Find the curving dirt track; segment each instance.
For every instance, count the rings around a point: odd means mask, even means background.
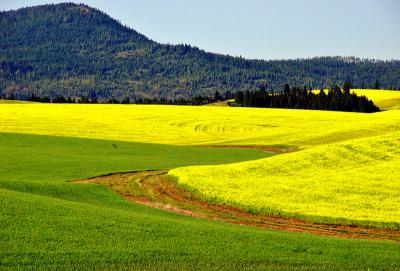
[[[298,150],[300,149],[294,146],[278,146],[258,145],[200,145],[197,147],[202,147],[202,148],[206,147],[211,148],[226,148],[243,149],[258,150],[277,154],[281,154],[293,152]]]
[[[79,183],[95,183],[104,185],[115,191],[126,199],[136,203],[185,215],[230,223],[291,232],[300,232],[328,236],[352,238],[400,241],[400,230],[390,229],[370,228],[358,226],[353,226],[315,223],[299,219],[259,214],[252,214],[239,208],[216,204],[212,204],[201,200],[195,195],[177,186],[176,182],[167,176],[167,171],[148,171],[125,173],[118,173],[110,175],[97,177],[85,180],[77,181]]]

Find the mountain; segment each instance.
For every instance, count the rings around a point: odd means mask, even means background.
[[[264,84],[269,89],[280,89],[286,83],[317,88],[340,84],[347,79],[351,80],[355,86],[371,87],[378,80],[382,88],[400,88],[400,61],[364,60],[352,57],[322,57],[309,59],[287,60],[251,60],[206,52],[198,48],[187,45],[176,45],[160,44],[125,26],[99,10],[81,4],[63,3],[64,4],[38,6],[0,13],[0,95],[14,95],[20,98],[27,98],[33,93],[39,96],[82,96],[104,100],[111,98],[135,100],[139,97],[183,98],[213,93],[217,90],[221,93],[226,91],[253,90]]]

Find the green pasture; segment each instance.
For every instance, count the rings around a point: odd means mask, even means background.
[[[400,247],[397,243],[386,241],[372,241],[332,238],[266,230],[192,218],[146,207],[126,201],[114,192],[96,184],[76,184],[68,181],[113,172],[175,167],[187,165],[229,163],[266,157],[271,154],[253,150],[221,149],[160,145],[61,137],[24,135],[1,133],[0,141],[0,270],[83,270],[104,269],[127,270],[331,270],[369,270],[400,269]]]

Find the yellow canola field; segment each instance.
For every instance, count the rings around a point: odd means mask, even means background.
[[[363,95],[367,97],[371,100],[382,110],[396,109],[400,109],[400,91],[386,90],[382,90],[360,89],[353,89],[350,91],[354,91],[357,95]]]
[[[243,108],[200,106],[196,107],[182,106],[140,105],[65,104],[0,104],[0,132],[7,132],[80,137],[154,143],[190,145],[288,145],[303,148],[324,144],[375,135],[379,135],[398,130],[400,126],[400,110],[393,110],[371,114],[304,110]]]
[[[322,111],[278,109],[240,108],[209,106],[192,107],[188,106],[73,104],[7,103],[0,105],[0,132],[6,132],[79,137],[181,145],[258,145],[299,147],[300,151],[259,160],[220,166],[203,166],[174,169],[169,172],[178,178],[180,184],[212,201],[231,204],[259,212],[282,214],[306,218],[323,222],[344,222],[391,226],[400,224],[400,110],[391,110],[370,114]],[[384,105],[388,108],[400,108],[397,92],[389,91],[355,90],[360,94],[364,94],[380,106]]]
[[[400,109],[400,91],[394,90],[385,90],[363,89],[351,89],[351,92],[355,92],[359,96],[363,95],[374,102],[375,106],[376,105],[382,110]],[[319,93],[320,90],[313,90],[314,93]],[[329,90],[325,90],[326,93]]]
[[[360,224],[387,227],[399,227],[400,223],[400,132],[385,135],[321,146],[293,153],[285,154],[263,159],[226,165],[210,166],[195,166],[172,169],[169,174],[178,178],[179,184],[198,194],[209,201],[237,206],[256,212],[288,215],[308,219],[319,222]]]

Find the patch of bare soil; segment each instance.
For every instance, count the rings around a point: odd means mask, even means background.
[[[369,239],[392,240],[400,243],[400,231],[393,229],[370,228],[357,226],[326,224],[315,223],[299,219],[268,215],[250,213],[242,209],[225,205],[213,204],[200,200],[197,196],[179,187],[175,181],[168,176],[166,171],[141,171],[143,172],[119,173],[78,181],[80,183],[95,183],[104,185],[115,191],[126,199],[136,203],[185,215],[230,223],[283,231],[308,233],[319,235],[340,237]]]

